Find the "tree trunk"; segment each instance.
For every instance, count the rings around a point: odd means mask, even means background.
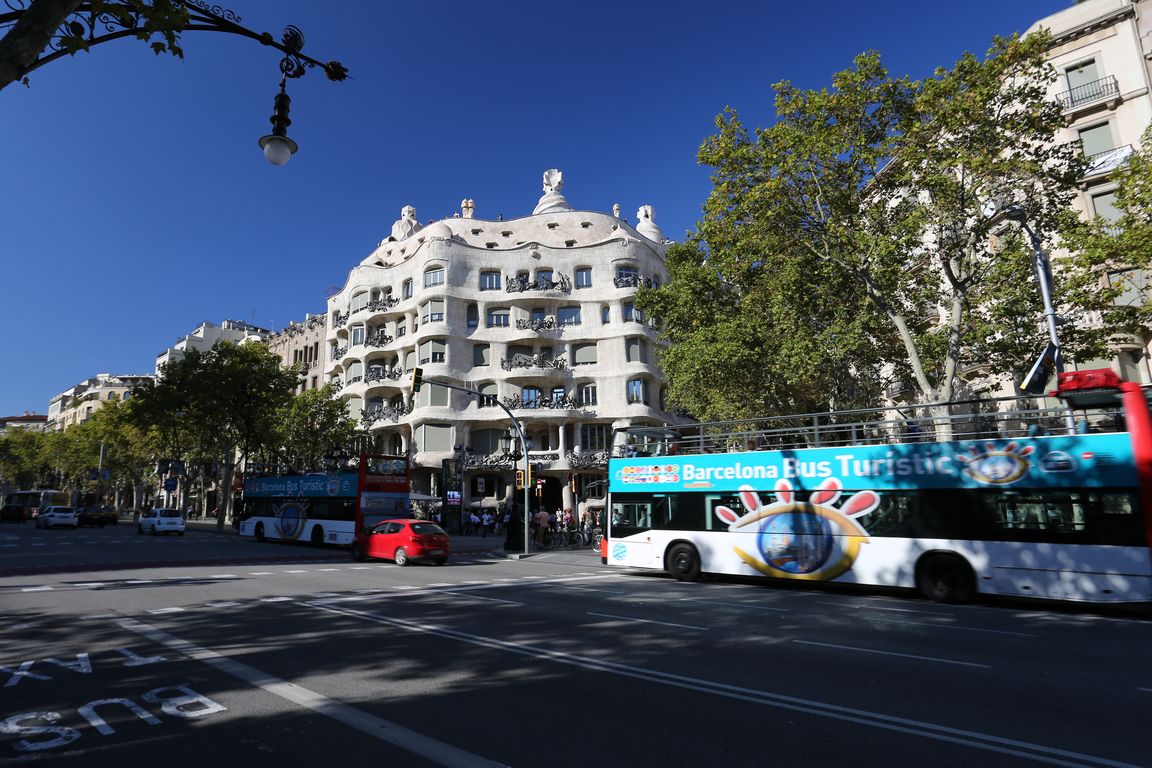
[[[0,90],[17,80],[21,79],[48,45],[52,37],[70,14],[81,4],[82,0],[33,0],[28,7],[0,41]]]
[[[223,529],[226,521],[231,517],[232,509],[232,488],[235,466],[231,456],[225,462],[219,493],[220,497],[217,509],[216,528]]]

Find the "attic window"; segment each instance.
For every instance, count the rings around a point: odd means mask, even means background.
[[[572,247],[576,245],[576,240],[567,240],[565,243],[567,247]]]
[[[589,228],[593,225],[591,222],[581,222],[581,227],[584,228]]]
[[[547,224],[547,228],[551,230],[551,229],[555,229],[558,228],[559,224],[554,222],[552,223]]]
[[[511,231],[509,231],[505,230],[507,231],[502,231],[501,234],[504,237],[509,237],[514,233]]]
[[[489,242],[485,244],[488,249],[493,249],[497,247],[498,243],[494,242]]]
[[[481,228],[471,229],[471,234],[475,236],[480,234],[484,231]]]

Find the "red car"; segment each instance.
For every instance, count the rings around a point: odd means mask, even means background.
[[[383,521],[364,531],[358,533],[352,545],[352,556],[356,561],[368,558],[393,559],[397,565],[406,566],[412,561],[428,559],[437,565],[446,563],[450,555],[450,540],[445,531],[435,523],[419,519],[395,519]]]

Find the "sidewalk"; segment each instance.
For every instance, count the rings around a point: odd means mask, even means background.
[[[450,534],[453,553],[489,553],[514,559],[524,557],[522,544],[509,552],[504,549],[505,538],[503,534],[485,537],[479,536],[466,536]],[[588,546],[575,549],[545,550],[531,550],[529,557],[533,559],[539,558],[554,562],[566,562],[574,564],[599,564],[600,556]],[[218,528],[216,519],[210,518],[187,520],[186,525],[188,531],[226,535],[238,535],[238,531],[227,524],[222,528]]]

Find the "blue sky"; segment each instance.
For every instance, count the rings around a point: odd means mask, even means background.
[[[773,121],[771,84],[786,78],[803,87],[823,87],[862,50],[877,49],[892,73],[923,77],[968,51],[984,52],[995,34],[1009,34],[1073,4],[1071,0],[970,0],[964,3],[834,0],[821,3],[715,2],[492,2],[382,3],[304,0],[228,0],[247,28],[279,34],[288,23],[304,31],[306,54],[346,64],[353,79],[332,84],[317,70],[289,84],[296,155],[282,168],[267,164],[255,142],[266,132],[279,77],[277,52],[244,38],[212,33],[187,33],[184,59],[154,55],[140,42],[121,39],[32,72],[30,89],[17,84],[0,91],[0,279],[8,321],[0,325],[0,416],[46,411],[52,396],[97,373],[152,373],[156,355],[205,320],[237,319],[274,329],[326,307],[326,297],[389,231],[404,204],[415,205],[420,221],[452,216],[462,198],[473,198],[478,219],[527,216],[541,194],[541,173],[552,166],[564,171],[564,193],[575,209],[609,211],[617,201],[628,218],[648,203],[666,236],[677,239],[694,226],[711,185],[695,154],[722,109],[732,105],[749,128]]]

